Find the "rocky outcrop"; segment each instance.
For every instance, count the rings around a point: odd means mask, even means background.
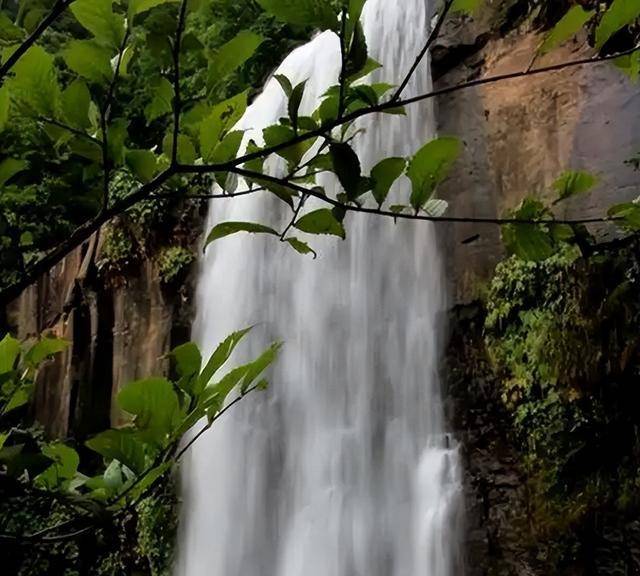
[[[440,193],[451,203],[451,214],[462,217],[493,218],[516,206],[526,195],[536,194],[549,199],[551,183],[565,170],[582,169],[599,174],[599,185],[588,195],[558,205],[558,214],[567,218],[604,216],[609,205],[637,197],[638,174],[625,162],[640,152],[640,89],[610,63],[583,66],[466,89],[437,98],[437,116],[439,134],[460,136],[465,144],[462,158]],[[499,228],[491,224],[442,224],[448,273],[455,302],[469,302],[476,296],[479,285],[485,282],[503,255]],[[527,70],[542,36],[532,31],[519,30],[503,38],[491,38],[491,31],[479,29],[469,37],[462,37],[466,45],[479,48],[454,66],[450,64],[435,84],[437,89],[477,78]],[[535,61],[534,68],[581,58],[592,53],[583,37]],[[440,61],[446,60],[444,55],[461,35],[453,24],[435,50],[441,52]],[[614,233],[611,226],[596,231],[606,237]]]
[[[194,270],[179,289],[164,286],[160,280],[157,262],[152,259],[143,259],[137,268],[115,282],[108,282],[98,275],[94,262],[100,259],[99,249],[94,255],[93,242],[89,242],[73,252],[49,273],[28,289],[8,309],[7,322],[20,339],[49,331],[68,340],[71,346],[42,371],[35,394],[34,409],[36,418],[52,436],[65,437],[71,433],[79,439],[123,421],[113,399],[123,385],[133,380],[166,373],[169,368],[167,354],[173,346],[189,339],[191,320],[191,295],[194,284]]]

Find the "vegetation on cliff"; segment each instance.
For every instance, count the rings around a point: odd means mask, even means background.
[[[639,423],[640,336],[637,329],[640,318],[640,248],[637,239],[600,247],[584,258],[576,249],[567,249],[541,263],[526,262],[513,257],[499,264],[488,293],[485,338],[502,404],[510,418],[512,436],[520,454],[526,477],[530,545],[552,573],[559,573],[576,563],[596,567],[597,545],[611,521],[624,524],[640,517],[640,477],[637,464],[640,453]]]

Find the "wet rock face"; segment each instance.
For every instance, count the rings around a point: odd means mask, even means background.
[[[504,412],[498,395],[499,388],[488,363],[484,346],[482,332],[484,314],[479,304],[455,308],[452,313],[450,339],[446,357],[447,391],[450,404],[449,412],[453,428],[463,447],[463,463],[466,500],[466,576],[508,576],[538,574],[532,569],[527,533],[525,480],[519,457],[509,438],[509,417]]]
[[[640,88],[608,62],[532,76],[460,91],[438,98],[436,115],[439,134],[460,136],[465,144],[462,156],[440,194],[451,203],[451,213],[457,216],[493,218],[516,206],[527,194],[551,198],[550,186],[565,170],[587,170],[599,175],[599,185],[590,194],[569,200],[558,207],[560,215],[570,218],[604,216],[609,205],[636,198],[638,174],[626,161],[640,152]],[[495,30],[475,24],[465,33],[465,25],[453,22],[435,50],[436,88],[458,84],[475,78],[526,70],[531,62],[541,38],[537,33],[520,28],[501,39]],[[440,226],[454,303],[469,302],[477,295],[479,285],[489,278],[496,264],[503,256],[498,226],[466,223]],[[572,42],[535,62],[536,67],[579,59],[591,53],[584,37]],[[606,227],[594,231],[608,240],[614,231]]]

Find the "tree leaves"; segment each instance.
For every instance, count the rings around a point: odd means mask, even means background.
[[[171,382],[163,378],[150,378],[130,383],[119,392],[117,399],[118,404],[121,409],[135,416],[135,425],[142,432],[142,437],[161,446],[165,446],[174,427],[178,422],[180,415],[179,403],[177,395]]]
[[[6,158],[0,162],[0,187],[4,186],[12,177],[26,169],[28,165],[26,160],[11,158]]]
[[[525,260],[534,261],[540,261],[546,259],[555,253],[556,249],[555,240],[552,233],[554,225],[550,214],[542,202],[530,197],[524,199],[520,206],[509,215],[514,219],[529,221],[541,220],[541,223],[513,223],[502,226],[502,238],[507,249],[512,253]]]
[[[124,37],[124,16],[114,13],[112,4],[112,0],[75,0],[71,5],[70,9],[80,24],[90,32],[99,43],[114,48],[119,48]]]
[[[57,110],[60,94],[60,90],[57,80],[54,64],[54,57],[46,52],[42,47],[35,45],[29,49],[13,67],[14,77],[7,81],[13,102],[19,106],[26,114],[38,116],[56,117]]]
[[[10,93],[7,84],[0,87],[0,133],[5,129],[9,117],[10,103]]]
[[[59,488],[66,482],[74,478],[76,474],[80,461],[78,453],[73,449],[61,443],[57,442],[43,447],[42,451],[43,455],[50,459],[52,463],[49,467],[35,478],[36,485],[48,490],[54,490]]]
[[[361,178],[361,171],[360,162],[358,157],[349,144],[343,143],[332,143],[330,146],[330,154],[334,171],[338,178],[347,195],[351,199],[355,199],[359,194],[359,190]]]
[[[287,238],[285,241],[300,254],[305,255],[312,254],[314,259],[318,258],[317,257],[317,253],[306,243],[302,241],[297,238]]]
[[[137,474],[141,474],[145,470],[147,459],[145,444],[141,442],[139,437],[134,429],[110,429],[97,435],[85,442],[85,445],[92,450],[100,454],[105,458],[118,460]]]
[[[209,61],[207,86],[210,92],[212,90],[231,73],[237,69],[253,56],[256,51],[264,41],[264,37],[246,30],[240,32],[231,40],[219,48],[215,55]]]
[[[419,210],[433,194],[437,186],[448,174],[459,155],[461,147],[459,139],[451,137],[441,137],[430,142],[420,149],[409,163],[407,174],[412,183],[411,205],[415,210]]]
[[[215,226],[210,232],[205,243],[205,247],[217,240],[224,237],[241,232],[256,234],[267,234],[279,236],[279,233],[275,230],[267,226],[261,224],[248,222],[225,222]]]
[[[640,231],[640,198],[632,202],[618,204],[611,207],[608,211],[608,215],[610,218],[619,220],[618,225],[622,228],[631,231]]]
[[[69,346],[69,342],[59,338],[49,336],[45,336],[34,344],[29,350],[25,356],[25,361],[33,367],[39,366],[42,361],[66,350]]]
[[[157,170],[157,159],[154,153],[149,150],[131,150],[126,152],[125,161],[126,163],[140,182],[146,183],[152,180]]]
[[[128,13],[129,20],[133,20],[136,16],[141,14],[159,5],[165,4],[171,2],[177,2],[180,0],[129,0]]]
[[[295,222],[294,227],[303,232],[311,234],[316,234],[333,235],[345,239],[346,233],[342,223],[337,220],[331,210],[327,209],[318,209],[303,216]]]
[[[166,78],[161,77],[154,80],[152,87],[153,93],[153,98],[145,108],[144,113],[148,125],[156,119],[171,112],[173,108],[174,91],[173,86]]]
[[[578,5],[571,8],[546,36],[543,42],[538,50],[540,54],[545,54],[562,44],[577,34],[595,14],[595,10],[586,10]]]
[[[322,29],[331,29],[335,30],[337,27],[337,15],[328,0],[257,0],[258,4],[265,10],[286,23],[303,27],[312,26]]]
[[[225,134],[235,125],[245,112],[247,105],[247,101],[248,91],[244,91],[212,107],[211,111],[201,123],[199,131],[199,140],[201,155],[205,159],[211,156],[215,148]]]
[[[636,0],[614,0],[602,18],[596,30],[596,48],[601,49],[604,45],[614,34],[640,17],[640,3]]]
[[[6,334],[0,342],[0,375],[10,372],[14,369],[15,363],[20,353],[21,348],[20,343],[17,339],[13,338],[10,334]]]
[[[371,179],[373,184],[373,188],[372,192],[375,199],[380,207],[385,202],[391,187],[394,183],[402,174],[406,167],[406,160],[403,158],[387,158],[378,163],[371,171]]]
[[[93,41],[89,40],[71,40],[62,52],[62,56],[67,66],[75,73],[91,82],[98,84],[105,84],[110,80],[113,74],[110,61],[110,54],[107,49]]]
[[[554,182],[553,187],[558,192],[558,201],[566,199],[573,196],[587,192],[597,184],[598,178],[593,174],[583,171],[568,171],[563,174]]]
[[[62,93],[61,101],[63,114],[66,120],[71,126],[82,130],[87,129],[91,126],[89,116],[89,112],[91,101],[91,95],[85,83],[80,80],[74,80]]]

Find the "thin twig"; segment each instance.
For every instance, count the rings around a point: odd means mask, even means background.
[[[100,115],[102,135],[101,145],[103,164],[103,203],[102,210],[104,211],[108,208],[109,200],[110,168],[108,133],[108,125],[110,121],[111,111],[112,104],[120,72],[122,61],[130,33],[130,29],[127,27],[122,40],[119,50],[115,68],[113,73],[113,77],[109,85],[103,106],[102,106]]]
[[[38,119],[40,121],[47,124],[58,127],[65,130],[74,135],[87,139],[95,144],[102,145],[102,141],[99,139],[81,130],[75,128],[71,126],[59,121],[49,117],[43,116],[39,116]]]
[[[572,219],[557,219],[551,220],[508,218],[478,218],[472,217],[432,216],[424,214],[397,213],[390,211],[343,203],[314,190],[269,175],[257,173],[239,168],[230,170],[241,176],[248,178],[255,178],[259,177],[266,181],[270,181],[289,188],[294,191],[314,197],[335,207],[341,208],[349,212],[355,212],[387,217],[395,219],[416,220],[434,222],[465,223],[492,224],[496,225],[515,224],[549,224],[554,225],[565,224],[570,225],[579,224],[608,223],[616,221],[620,218],[603,217]]]
[[[185,25],[187,4],[189,0],[182,0],[179,12],[175,38],[173,48],[173,63],[174,67],[173,82],[174,93],[173,106],[173,124],[172,142],[171,165],[174,166],[177,164],[181,108],[182,107],[180,81],[180,56],[182,40]]]
[[[409,83],[413,75],[433,44],[437,39],[448,14],[453,4],[454,0],[446,0],[444,7],[422,50],[418,55],[412,66],[397,90],[391,99],[391,102],[397,102],[400,98],[402,93]]]

